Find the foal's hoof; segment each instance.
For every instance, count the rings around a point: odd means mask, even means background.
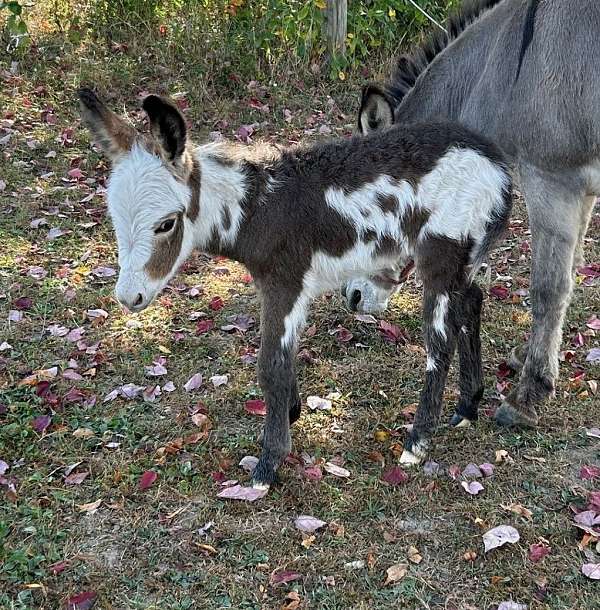
[[[398,463],[408,466],[419,465],[425,458],[427,454],[428,442],[424,440],[414,440],[410,435],[405,442],[405,447]]]
[[[399,463],[408,467],[413,466],[419,465],[422,461],[423,458],[421,458],[413,453],[414,452],[404,449],[399,460]]]
[[[261,491],[268,491],[270,487],[270,485],[266,483],[257,481],[253,479],[252,482],[252,488]]]
[[[276,481],[277,477],[276,470],[271,460],[265,459],[263,454],[252,473],[252,487],[256,489],[265,490],[269,488]]]
[[[472,426],[473,422],[467,418],[455,412],[450,421],[450,426],[456,428],[466,428]]]
[[[506,400],[505,400],[495,412],[495,419],[498,424],[508,427],[536,427],[538,424],[538,415],[532,407],[525,409],[516,407]]]

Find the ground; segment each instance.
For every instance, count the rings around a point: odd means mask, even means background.
[[[577,286],[565,326],[561,375],[555,398],[543,406],[538,430],[516,431],[498,429],[490,415],[515,381],[504,365],[511,348],[521,343],[529,332],[529,235],[523,206],[517,205],[507,241],[494,255],[482,326],[487,391],[479,425],[463,431],[440,428],[427,467],[403,472],[394,469],[424,375],[419,286],[412,280],[380,318],[394,326],[383,332],[379,320],[358,319],[346,311],[338,295],[326,295],[314,304],[298,365],[304,412],[293,431],[293,454],[281,471],[280,483],[255,503],[217,498],[225,480],[250,481],[239,460],[257,455],[262,416],[247,412],[248,400],[261,399],[253,359],[259,340],[257,297],[251,279],[237,263],[196,255],[155,305],[139,316],[126,315],[113,298],[117,255],[103,196],[108,166],[91,147],[77,114],[74,91],[80,82],[96,83],[116,109],[135,109],[144,90],[176,92],[198,140],[218,137],[286,144],[351,133],[361,78],[331,85],[323,75],[307,82],[233,81],[222,96],[210,96],[187,74],[138,60],[134,49],[87,46],[76,54],[62,54],[48,43],[12,69],[8,60],[1,65],[0,108],[0,307],[0,468],[6,471],[0,481],[0,607],[24,609],[89,608],[117,609],[258,608],[371,609],[376,608],[489,609],[510,601],[534,608],[590,610],[599,606],[599,586],[580,572],[583,564],[600,562],[595,541],[574,526],[574,513],[593,503],[600,473],[600,441],[588,430],[599,427],[598,365],[585,358],[600,343],[597,324],[600,217],[596,211],[586,244],[587,267],[577,274]],[[484,553],[482,534],[501,524],[515,527],[521,540]],[[294,521],[302,514],[327,522],[312,534],[300,532]],[[306,398],[332,395],[332,409],[307,409]],[[457,397],[454,370],[447,390],[446,423]],[[463,488],[470,471],[485,488],[474,496]],[[183,385],[198,372],[203,384],[187,392]],[[346,478],[330,474],[330,461],[350,472]],[[485,465],[486,477],[468,464]],[[232,318],[238,329],[221,330]]]

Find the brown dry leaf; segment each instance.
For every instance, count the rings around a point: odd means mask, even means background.
[[[463,555],[463,560],[473,562],[477,558],[477,554],[476,552],[472,550],[467,550]]]
[[[417,403],[411,403],[401,410],[401,414],[406,418],[410,418],[415,415],[418,405]]]
[[[94,436],[94,431],[88,428],[79,428],[74,431],[73,431],[72,435],[76,438],[89,438]]]
[[[388,440],[390,434],[388,431],[382,430],[378,430],[374,433],[374,437],[376,441],[382,443]]]
[[[372,571],[376,563],[376,559],[374,554],[370,551],[367,555],[367,564],[368,568]]]
[[[387,569],[386,574],[386,579],[384,583],[384,586],[398,582],[406,576],[408,569],[408,563],[398,563]]]
[[[416,547],[412,546],[410,546],[408,550],[407,556],[409,561],[415,564],[420,564],[423,558]]]
[[[294,591],[290,591],[285,597],[283,605],[281,606],[281,610],[297,610],[299,607],[302,600],[298,593]]]
[[[328,527],[336,537],[343,537],[345,534],[345,526],[336,522],[330,522]]]
[[[524,507],[520,504],[513,504],[509,505],[500,505],[503,509],[514,513],[528,520],[532,520],[533,513],[528,509]]]
[[[542,464],[546,463],[546,459],[544,458],[534,456],[524,455],[523,458],[530,461]]]
[[[311,535],[303,534],[302,537],[303,538],[301,543],[303,547],[308,548],[313,544],[316,538],[316,536],[315,535]]]
[[[217,551],[212,545],[194,542],[194,545],[201,551],[205,554],[208,555],[213,555],[217,554]]]
[[[94,502],[78,505],[76,505],[80,512],[92,512],[98,509],[101,504],[103,500],[100,498]]]
[[[505,462],[510,463],[514,461],[506,450],[496,450],[495,453],[495,459],[496,463],[500,463]]]
[[[392,532],[384,531],[383,535],[384,539],[387,543],[392,543],[396,541],[397,539],[396,535]]]
[[[372,451],[367,454],[366,458],[370,461],[376,463],[385,464],[385,459],[382,453],[378,451]]]
[[[497,576],[492,576],[491,578],[491,582],[492,586],[497,586],[503,582],[504,578],[505,577]]]
[[[402,444],[400,443],[394,443],[389,447],[390,451],[394,457],[398,458],[402,454],[403,450],[404,449]]]

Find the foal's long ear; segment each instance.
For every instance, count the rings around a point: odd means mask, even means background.
[[[358,129],[363,134],[384,129],[391,126],[394,122],[394,105],[392,99],[386,91],[377,85],[369,84],[363,88],[358,119]]]
[[[110,159],[114,161],[131,149],[136,135],[134,128],[113,112],[109,110],[98,97],[95,92],[88,88],[81,88],[78,93],[82,118],[90,130],[95,141]]]
[[[159,144],[162,150],[164,158],[169,162],[176,163],[185,151],[187,132],[185,120],[178,108],[170,101],[164,98],[154,95],[150,95],[145,98],[143,102],[143,108],[148,115],[152,134]]]

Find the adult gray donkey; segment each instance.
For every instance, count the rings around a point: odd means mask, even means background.
[[[537,425],[536,406],[553,392],[558,372],[558,356],[564,316],[571,297],[573,268],[583,263],[582,245],[600,185],[600,2],[594,0],[480,0],[468,2],[449,20],[447,33],[437,32],[410,56],[401,57],[389,83],[383,87],[370,85],[364,88],[358,126],[363,133],[381,129],[393,123],[406,123],[441,118],[455,120],[491,139],[508,153],[527,207],[532,235],[531,294],[533,325],[529,343],[513,351],[512,362],[521,372],[519,383],[496,412],[496,420],[503,425]],[[356,308],[361,309],[361,294],[381,294],[381,285],[357,280],[346,287],[347,300]],[[476,412],[460,414],[467,419],[476,419]]]

